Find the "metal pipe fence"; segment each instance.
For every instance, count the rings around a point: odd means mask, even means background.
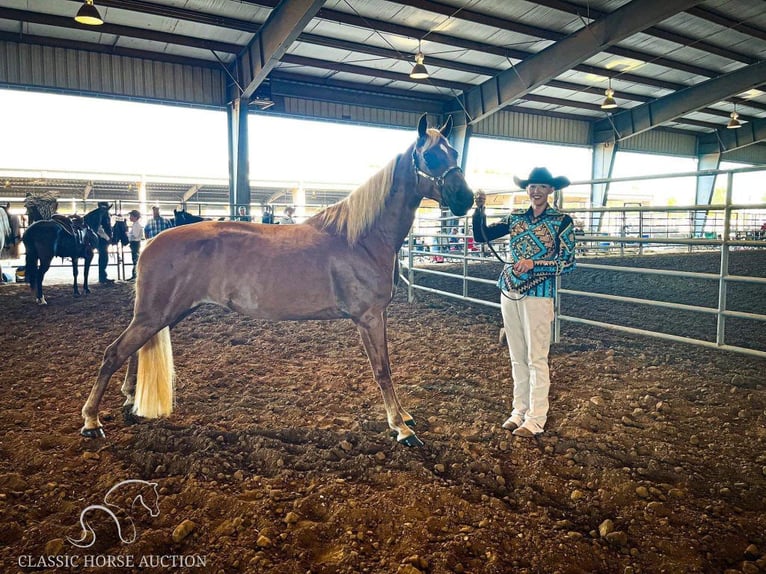
[[[721,172],[727,174],[728,184],[724,201],[720,204],[677,206],[622,206],[566,209],[566,202],[562,208],[576,220],[592,221],[595,212],[605,224],[597,231],[582,229],[577,236],[577,272],[589,271],[626,277],[684,279],[705,293],[715,291],[715,301],[695,301],[694,291],[682,302],[675,297],[664,300],[649,293],[644,296],[612,294],[560,286],[555,304],[556,314],[553,329],[553,341],[559,341],[561,322],[585,325],[666,340],[691,344],[766,358],[766,341],[754,344],[732,343],[726,322],[747,322],[754,333],[766,332],[763,325],[766,320],[766,204],[732,204],[732,172]],[[496,282],[488,268],[499,268],[499,262],[481,245],[473,242],[469,215],[459,219],[426,207],[421,209],[400,255],[401,277],[407,287],[410,300],[420,291],[495,308],[500,308],[498,291],[487,295],[487,289]],[[597,320],[577,311],[590,306],[573,304],[578,300],[645,307],[658,313],[683,313],[715,319],[715,334],[709,338],[668,332],[625,324],[618,313],[609,320]],[[697,253],[715,257],[717,270],[701,271],[647,267],[647,261],[666,256],[692,256]],[[731,271],[731,255],[760,255],[757,269],[737,274]],[[747,298],[748,309],[734,309],[729,300],[730,292],[748,285],[752,293]],[[704,227],[695,229],[694,223],[701,211],[707,215]],[[506,253],[505,238],[492,244],[501,256]],[[636,221],[635,228],[626,228],[623,221]],[[709,288],[699,288],[700,284],[709,284]],[[739,327],[731,332],[741,335]],[[671,232],[668,222],[675,222]],[[476,296],[483,288],[485,295]]]

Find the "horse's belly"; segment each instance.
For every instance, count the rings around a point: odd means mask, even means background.
[[[371,307],[384,306],[390,299],[391,285],[386,289],[380,281],[368,282],[369,274],[349,275],[334,273],[332,265],[322,268],[309,266],[296,270],[270,267],[267,272],[262,269],[256,272],[240,273],[221,282],[218,278],[211,278],[211,293],[216,293],[215,302],[233,310],[257,319],[276,320],[328,319],[350,318]]]

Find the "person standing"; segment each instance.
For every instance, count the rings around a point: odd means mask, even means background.
[[[283,215],[279,218],[279,224],[295,224],[295,219],[294,221],[293,215],[295,211],[294,207],[289,206],[284,209]]]
[[[247,212],[247,210],[246,206],[239,206],[238,209],[236,220],[238,221],[242,221],[249,222],[251,219]]]
[[[140,222],[141,215],[139,211],[134,209],[129,212],[129,218],[131,225],[128,234],[129,245],[132,257],[133,268],[131,277],[128,281],[133,281],[136,279],[137,265],[140,253],[140,243],[143,238],[143,226]]]
[[[171,220],[161,217],[159,206],[156,205],[152,207],[153,215],[144,228],[144,231],[146,239],[151,239],[161,232],[174,226],[174,224]]]
[[[97,247],[98,253],[98,267],[99,283],[104,285],[114,283],[114,279],[107,278],[107,269],[109,258],[109,244],[111,243],[113,234],[111,223],[111,216],[109,212],[111,205],[105,201],[100,201],[96,204],[101,211],[99,226],[97,233],[99,238]]]
[[[501,291],[501,313],[511,359],[512,375],[514,383],[512,413],[502,426],[517,436],[530,438],[542,433],[547,420],[549,405],[548,397],[550,385],[548,360],[556,290],[556,276],[571,272],[575,267],[575,236],[572,218],[548,204],[549,196],[556,190],[560,190],[571,184],[567,177],[553,177],[547,168],[535,167],[525,181],[514,176],[515,183],[527,192],[530,203],[529,209],[515,211],[492,225],[487,226],[484,210],[486,195],[478,192],[475,197],[476,208],[472,216],[474,240],[485,243],[509,234],[509,259],[504,267],[497,283]]]

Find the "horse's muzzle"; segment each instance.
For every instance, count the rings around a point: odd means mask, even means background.
[[[441,191],[442,195],[442,202],[446,204],[454,215],[459,216],[465,215],[474,202],[474,196],[472,191],[464,179],[462,172],[456,171],[449,174],[445,179],[444,185]]]

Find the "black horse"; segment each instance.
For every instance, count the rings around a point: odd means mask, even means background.
[[[114,245],[121,244],[124,246],[129,245],[128,228],[128,224],[124,218],[118,216],[113,225],[112,226],[112,238],[111,243]]]
[[[100,207],[83,216],[69,216],[53,215],[52,219],[37,221],[27,229],[22,238],[26,251],[25,280],[30,284],[30,288],[36,296],[37,303],[41,305],[47,304],[42,289],[44,277],[54,256],[71,259],[73,274],[73,293],[75,297],[80,296],[78,285],[78,258],[85,259],[83,291],[89,294],[88,277],[94,249],[98,246],[99,237],[97,233],[105,208]]]
[[[175,225],[176,227],[184,225],[196,223],[204,221],[208,221],[209,219],[194,215],[185,210],[178,210],[174,209],[173,212],[174,213]]]

